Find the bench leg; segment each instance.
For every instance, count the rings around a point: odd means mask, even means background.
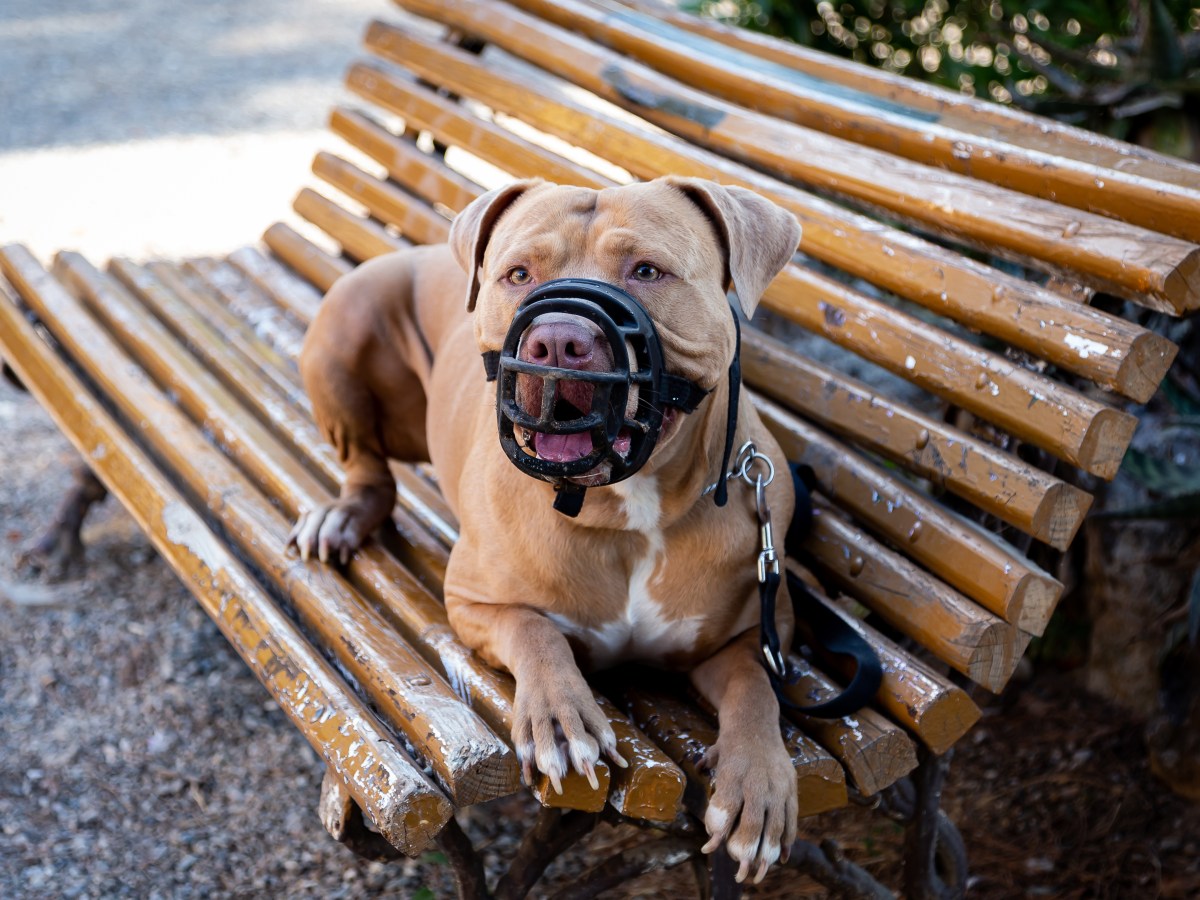
[[[59,506],[51,523],[38,539],[21,555],[19,563],[22,568],[53,578],[60,578],[82,561],[83,549],[81,530],[88,512],[93,505],[102,501],[109,492],[84,462],[77,462],[72,471],[72,484]]]
[[[488,891],[486,877],[482,860],[456,820],[452,816],[443,828],[437,839],[438,845],[445,854],[453,870],[460,900],[486,900],[492,896]]]
[[[739,864],[730,857],[722,846],[707,857],[708,884],[707,900],[737,900],[742,896],[743,888],[735,879]]]
[[[319,805],[319,814],[323,825],[333,838],[341,843],[358,856],[375,861],[388,861],[400,859],[403,855],[381,835],[368,827],[360,809],[339,777],[330,769],[326,769],[322,784]]]
[[[949,768],[951,751],[939,758],[922,746],[919,750],[920,764],[912,776],[914,789],[912,816],[908,826],[905,868],[906,895],[914,900],[948,900],[965,896],[967,871],[966,851],[960,834],[955,826],[940,808],[941,795]]]
[[[534,824],[524,837],[508,870],[499,881],[494,892],[495,900],[519,900],[526,896],[551,862],[593,829],[599,818],[598,814],[542,807]]]

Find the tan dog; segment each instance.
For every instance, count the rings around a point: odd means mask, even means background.
[[[601,753],[622,765],[611,728],[580,671],[634,660],[687,670],[698,692],[719,712],[719,738],[714,750],[715,788],[705,818],[709,853],[723,842],[740,865],[738,878],[761,877],[796,837],[796,776],[780,735],[778,704],[759,656],[756,560],[759,535],[752,490],[731,481],[729,505],[719,509],[704,491],[720,474],[735,331],[725,291],[731,278],[746,315],[799,244],[796,218],[751,192],[697,180],[669,178],[599,191],[534,182],[519,182],[481,196],[454,220],[449,245],[406,250],[366,263],[333,285],[306,337],[300,366],[319,424],[342,456],[347,474],[338,503],[303,515],[292,536],[303,554],[344,560],[391,513],[395,490],[386,459],[432,460],[448,503],[459,517],[462,533],[450,557],[444,590],[449,619],[462,641],[517,680],[512,740],[528,778],[535,766],[557,784],[570,765],[590,779]],[[645,467],[625,482],[592,488],[577,519],[552,510],[553,487],[514,468],[497,441],[496,387],[486,381],[480,352],[500,349],[519,301],[535,286],[565,276],[600,279],[636,296],[659,328],[667,369],[712,391],[692,415],[667,410],[661,439]],[[611,365],[611,351],[592,323],[560,315],[532,325],[522,340],[522,359],[534,352],[596,369]],[[734,447],[752,439],[785,473],[766,490],[781,532],[792,516],[793,496],[780,449],[748,402],[742,402]],[[790,601],[781,590],[778,625],[785,649],[792,632]],[[562,452],[544,435],[534,437],[540,453]],[[606,480],[602,470],[579,479],[592,486]]]

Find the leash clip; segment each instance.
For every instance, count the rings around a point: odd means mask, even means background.
[[[774,543],[771,513],[765,495],[765,486],[771,482],[769,478],[765,481],[760,474],[755,481],[755,494],[757,513],[760,526],[760,550],[757,563],[759,583],[766,584],[769,574],[779,576],[780,570],[779,560]],[[760,459],[767,459],[768,466],[771,462],[765,457],[759,456]]]

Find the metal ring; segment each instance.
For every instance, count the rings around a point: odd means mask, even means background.
[[[755,487],[758,481],[762,481],[764,487],[771,484],[775,476],[775,468],[770,458],[763,454],[758,453],[757,449],[752,442],[747,442],[739,453],[739,466],[735,474],[743,480],[749,487]],[[759,461],[766,467],[766,475],[765,480],[761,474],[751,476],[753,467]]]

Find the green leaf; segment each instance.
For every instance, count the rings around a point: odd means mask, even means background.
[[[448,863],[447,857],[440,851],[429,851],[422,854],[418,861],[426,864],[437,865],[444,865]]]
[[[416,891],[412,896],[411,900],[436,900],[436,895],[429,887],[423,886]]]

